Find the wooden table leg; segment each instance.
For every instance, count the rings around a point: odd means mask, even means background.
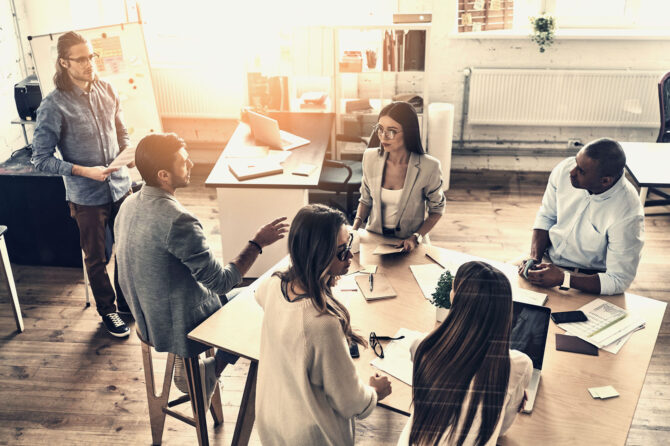
[[[243,394],[233,437],[232,446],[244,446],[248,445],[255,418],[255,396],[258,365],[258,361],[251,361]]]
[[[189,390],[197,434],[198,442],[200,446],[209,446],[206,419],[206,411],[203,393],[203,386],[206,384],[200,379],[199,363],[199,359],[196,355],[195,357],[183,358],[187,374],[189,386]]]
[[[20,333],[24,331],[24,325],[17,293],[9,259],[8,251],[7,250],[5,240],[3,235],[0,235],[0,270],[2,270],[2,276],[8,288],[12,307],[18,332]]]

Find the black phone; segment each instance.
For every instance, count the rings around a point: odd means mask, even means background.
[[[578,322],[582,322],[587,321],[587,317],[583,312],[578,310],[579,311],[575,311],[557,312],[551,313],[551,318],[556,324]]]
[[[350,351],[350,354],[352,358],[357,358],[360,356],[359,351],[358,344],[354,342],[355,343],[351,343],[349,347]]]

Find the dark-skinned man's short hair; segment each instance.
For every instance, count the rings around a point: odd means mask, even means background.
[[[160,187],[157,175],[158,171],[163,170],[171,171],[175,158],[175,154],[182,148],[186,146],[184,140],[174,133],[168,133],[164,134],[151,134],[143,138],[138,144],[135,155],[135,160],[136,166],[146,184],[150,186]]]
[[[626,159],[625,154],[621,146],[618,142],[608,138],[602,138],[589,143],[585,148],[585,155],[598,162],[598,171],[600,177],[609,176],[613,177],[616,182],[623,174],[624,167],[626,163]]]

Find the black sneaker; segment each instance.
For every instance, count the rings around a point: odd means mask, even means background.
[[[107,330],[112,336],[119,337],[125,337],[129,336],[129,328],[116,312],[110,313],[102,317],[103,324]]]
[[[123,302],[118,302],[117,300],[117,313],[125,315],[132,315],[131,309],[129,307],[127,303]]]

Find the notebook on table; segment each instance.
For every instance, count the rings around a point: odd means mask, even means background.
[[[285,131],[280,130],[277,120],[249,110],[247,112],[249,120],[249,124],[254,138],[257,144],[263,144],[275,149],[286,150],[291,150],[309,144],[309,140],[290,133]]]
[[[510,348],[523,352],[532,360],[533,366],[533,370],[531,379],[527,389],[527,399],[522,410],[525,413],[531,413],[533,408],[539,386],[540,378],[548,331],[551,309],[547,307],[540,306],[513,301],[513,318],[510,344]]]
[[[251,179],[283,173],[283,167],[278,163],[265,160],[245,159],[232,159],[228,164],[229,171],[235,176],[238,181],[242,181]]]
[[[355,280],[363,296],[367,301],[390,298],[397,296],[396,292],[385,274],[381,273],[376,273],[374,274],[362,274],[355,277]],[[370,280],[370,276],[372,276],[372,283]]]

